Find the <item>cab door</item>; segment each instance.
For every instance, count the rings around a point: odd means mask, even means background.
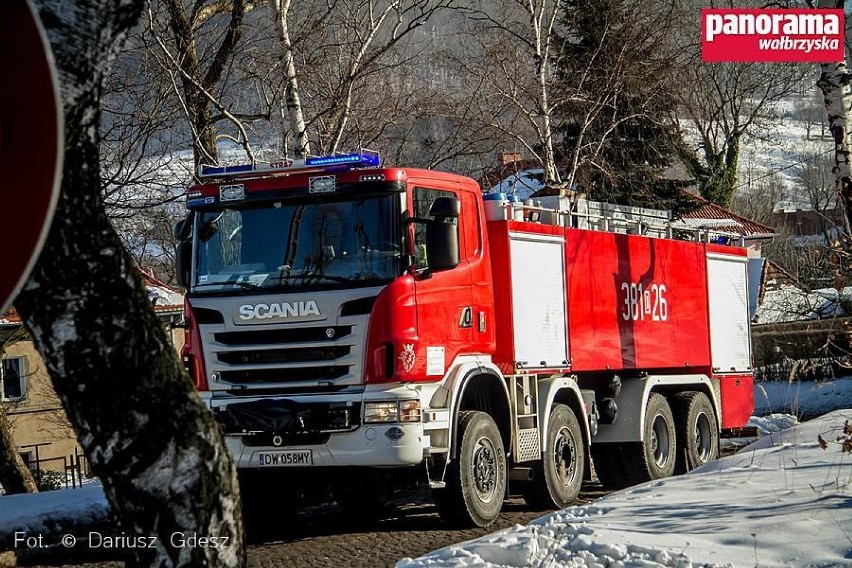
[[[473,304],[469,247],[470,236],[464,230],[467,217],[473,213],[465,207],[467,200],[463,198],[459,184],[451,182],[439,182],[432,180],[411,180],[409,186],[409,210],[415,219],[430,219],[429,210],[436,197],[449,196],[457,198],[462,206],[459,218],[459,263],[455,268],[431,272],[427,269],[425,223],[415,222],[408,228],[414,259],[412,270],[414,277],[419,341],[413,346],[415,366],[411,374],[423,380],[438,380],[444,375],[457,355],[470,352],[476,323],[476,310]]]

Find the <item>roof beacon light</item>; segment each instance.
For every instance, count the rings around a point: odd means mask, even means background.
[[[307,169],[314,169],[324,167],[342,167],[346,168],[365,167],[378,167],[381,161],[379,153],[367,150],[352,153],[313,157],[302,160],[286,160],[269,163],[233,165],[227,166],[217,166],[201,165],[198,169],[198,178],[219,178],[235,176],[245,176],[284,172],[290,172]]]
[[[378,152],[366,151],[362,151],[356,153],[307,158],[304,163],[308,166],[345,165],[373,167],[378,166],[380,162],[380,158]]]

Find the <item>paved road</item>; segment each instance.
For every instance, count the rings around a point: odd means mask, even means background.
[[[413,491],[400,496],[396,510],[388,518],[366,525],[361,519],[350,519],[334,504],[313,508],[298,514],[294,522],[259,538],[253,538],[248,550],[249,566],[259,568],[320,567],[370,567],[393,566],[397,560],[407,556],[416,557],[432,550],[487,534],[496,530],[527,522],[547,512],[530,510],[520,498],[510,499],[504,506],[503,512],[496,523],[487,529],[448,530],[441,521],[426,491]],[[606,493],[599,484],[589,484],[581,494],[580,503],[588,502]]]

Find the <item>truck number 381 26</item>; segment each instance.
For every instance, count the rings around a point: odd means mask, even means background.
[[[620,287],[623,300],[621,315],[625,321],[635,321],[648,319],[652,321],[668,321],[669,307],[666,298],[666,284],[651,284],[647,289],[640,283],[633,283],[623,282]]]

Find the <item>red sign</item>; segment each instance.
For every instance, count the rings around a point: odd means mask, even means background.
[[[714,62],[837,62],[844,60],[844,12],[840,9],[702,9],[701,14],[701,30],[702,60],[709,63]]]
[[[2,175],[0,186],[0,220],[3,238],[0,242],[0,313],[8,306],[23,284],[41,248],[58,198],[63,146],[62,118],[51,52],[34,10],[27,0],[7,0],[3,6],[3,16],[0,20],[0,51],[3,55],[3,63],[0,67],[0,147],[0,171]]]

